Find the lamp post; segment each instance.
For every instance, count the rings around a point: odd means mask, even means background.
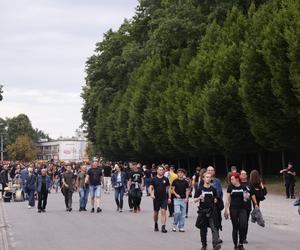
[[[4,157],[4,135],[3,131],[0,131],[0,148],[1,160],[3,163]],[[3,126],[4,125],[3,129],[5,132],[5,126],[6,128],[5,124],[1,123],[0,122],[0,126]]]

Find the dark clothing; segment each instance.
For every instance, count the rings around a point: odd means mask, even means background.
[[[64,187],[64,191],[65,203],[67,209],[73,208],[72,207],[72,200],[73,192],[73,188],[68,188]]]
[[[234,245],[238,245],[238,238],[240,244],[244,244],[243,243],[246,238],[247,222],[247,210],[243,208],[230,208],[230,216],[233,228],[232,233],[232,237]]]
[[[154,211],[158,212],[160,209],[164,209],[166,210],[168,206],[168,204],[167,199],[159,199],[155,198],[153,201],[153,207]]]
[[[68,188],[64,187],[64,189],[67,189],[72,190],[73,193],[73,185],[75,177],[75,175],[71,172],[67,173],[69,172],[65,172],[64,174],[63,172],[63,178],[65,182],[68,186]]]
[[[238,187],[233,186],[235,185],[229,185],[228,190],[227,188],[227,193],[230,193],[231,197],[231,201],[230,206],[232,208],[247,208],[247,204],[244,200],[244,193],[248,192],[247,188],[245,186],[241,185]]]
[[[92,186],[96,186],[101,185],[101,180],[102,172],[100,168],[90,168],[87,173],[89,177],[89,184]]]
[[[116,187],[115,190],[115,201],[116,203],[118,208],[123,209],[123,203],[124,191],[124,187],[120,186],[121,187]]]
[[[267,195],[267,191],[266,187],[262,188],[260,184],[255,184],[257,185],[253,185],[254,191],[254,195],[255,195],[258,206],[259,206],[260,202],[264,200],[265,200],[265,196]]]
[[[160,200],[167,200],[168,198],[167,187],[169,187],[170,186],[169,181],[169,179],[163,176],[164,177],[160,178],[157,176],[151,180],[151,185],[152,185],[154,189],[154,193],[155,199]]]
[[[1,169],[0,176],[0,182],[3,186],[4,183],[6,185],[8,182],[8,170],[3,169],[2,171]]]
[[[111,166],[107,165],[103,167],[103,173],[104,177],[111,177],[112,171],[112,170]]]
[[[294,193],[295,183],[294,181],[286,181],[285,183],[286,193],[286,197],[289,198],[294,197]]]
[[[201,196],[202,198],[199,203],[199,209],[209,209],[213,210],[214,206],[214,201],[217,197],[217,192],[215,188],[211,186],[209,188],[202,186],[200,186],[196,192],[195,194],[195,198],[197,198]]]
[[[43,176],[39,175],[37,178],[37,192],[41,192],[41,191],[43,187],[43,185],[46,190],[48,190],[49,189],[51,184],[51,180],[49,176],[47,175],[48,176]]]
[[[36,181],[37,179],[35,175],[33,173],[32,175],[28,175],[28,177],[26,179],[26,191],[28,192],[33,190],[34,192],[36,189]]]
[[[144,174],[143,175],[142,171],[139,171],[140,170],[136,171],[131,171],[130,175],[131,185],[132,185],[136,182],[140,184],[142,183],[142,178],[143,180]]]
[[[174,191],[179,195],[181,199],[185,199],[187,198],[186,195],[186,191],[189,187],[189,183],[185,180],[175,179],[172,184],[172,187],[174,187]]]
[[[44,188],[42,187],[40,192],[38,192],[38,208],[39,210],[43,210],[46,209],[48,194],[48,189],[46,189],[46,185]]]

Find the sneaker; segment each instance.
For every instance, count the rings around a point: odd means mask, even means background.
[[[85,208],[83,208],[82,211],[87,211],[87,209]]]
[[[69,208],[69,212],[73,211],[72,210],[72,208]]]
[[[239,250],[240,249],[239,246],[235,245],[234,248],[234,250]]]
[[[69,210],[69,208],[65,208],[67,209],[64,211],[68,212]]]
[[[241,244],[240,244],[238,249],[241,250],[245,250],[244,246]]]
[[[157,232],[159,231],[158,225],[159,224],[155,223],[154,231]]]
[[[220,250],[221,248],[221,244],[216,244],[218,245],[213,246],[213,250]]]
[[[131,207],[130,212],[133,212],[133,209]]]
[[[91,210],[91,213],[94,213],[95,211],[95,209],[93,207]]]
[[[186,215],[185,218],[188,218],[188,215]]]
[[[206,246],[202,246],[201,250],[207,250],[207,247]]]
[[[103,212],[102,211],[102,210],[99,206],[97,209],[97,213]]]
[[[219,238],[217,242],[217,244],[222,244],[223,242],[223,240]]]
[[[83,211],[83,209],[81,208],[79,208],[79,212]]]
[[[123,212],[123,209],[120,209],[119,211],[120,213]]]
[[[28,209],[32,209],[33,207],[29,205],[28,204]]]
[[[180,232],[185,232],[184,228],[180,228],[179,231]]]
[[[176,226],[173,226],[172,231],[174,232],[178,231],[177,230]]]
[[[38,213],[41,213],[41,210],[39,208]]]
[[[248,244],[248,241],[245,239],[243,242],[243,244]]]
[[[46,210],[44,209],[40,210],[43,212],[46,212]]]
[[[167,231],[165,227],[165,225],[163,225],[161,231],[163,233],[167,233]]]

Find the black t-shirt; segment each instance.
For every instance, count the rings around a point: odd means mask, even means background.
[[[207,209],[209,208],[213,208],[214,204],[214,199],[217,198],[217,192],[215,188],[211,186],[208,188],[207,188],[203,186],[199,186],[195,194],[195,198],[197,198],[201,196],[201,195],[203,196],[203,200],[200,200],[199,204],[199,208]]]
[[[168,178],[164,177],[160,178],[156,176],[156,177],[151,180],[151,184],[154,188],[154,193],[155,199],[159,200],[163,200],[167,199],[168,195],[167,192],[167,188],[170,184]]]
[[[111,166],[107,165],[103,167],[103,173],[104,177],[111,177],[112,170]]]
[[[247,181],[248,182],[241,182],[241,185],[245,187],[247,192],[249,195],[249,199],[247,199],[246,204],[247,208],[250,210],[252,209],[251,204],[251,196],[255,194],[255,190],[253,185]]]
[[[142,180],[142,179],[144,175],[142,172],[143,171],[137,170],[139,171],[131,171],[130,176],[131,183],[132,182],[136,182],[141,184]]]
[[[284,174],[285,181],[290,182],[296,181],[295,180],[294,175],[293,175],[287,172],[293,172],[291,173],[295,172],[294,168],[292,167],[291,169],[287,169],[286,173],[285,171]]]
[[[238,187],[237,187],[233,185],[229,185],[227,191],[231,196],[231,200],[230,207],[233,208],[247,208],[247,202],[244,201],[244,192],[248,192],[245,186],[241,185]]]
[[[147,169],[144,171],[145,178],[151,178],[151,170]]]
[[[101,185],[101,180],[102,172],[100,168],[90,168],[87,173],[88,176],[89,174],[89,181],[91,186],[94,186]]]
[[[189,183],[185,180],[175,179],[172,184],[172,187],[174,187],[174,191],[179,195],[181,199],[185,199],[186,197],[186,189],[190,188],[189,187]]]

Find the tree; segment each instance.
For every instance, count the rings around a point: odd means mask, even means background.
[[[11,144],[6,147],[7,152],[10,160],[15,160],[26,161],[28,162],[36,159],[37,154],[37,150],[35,145],[29,136],[25,135],[22,135],[17,137],[15,143]]]

